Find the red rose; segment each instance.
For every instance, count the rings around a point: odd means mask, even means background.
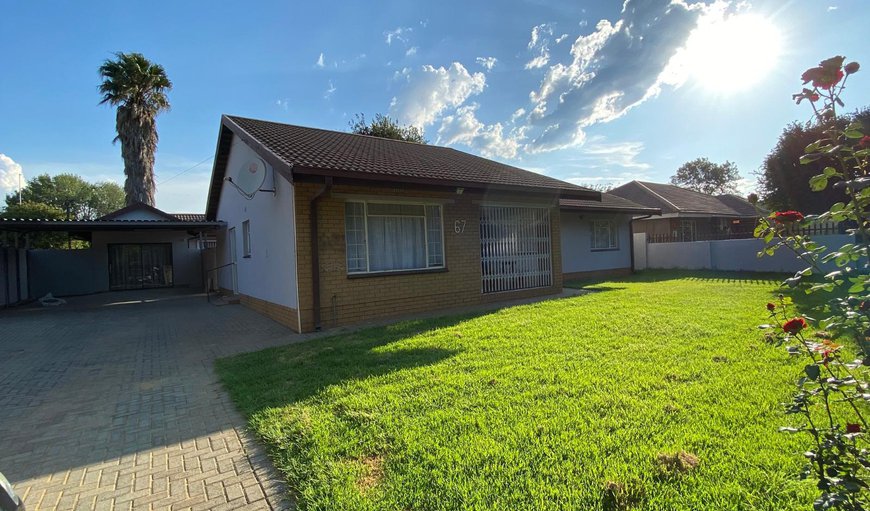
[[[801,317],[796,317],[792,319],[785,322],[782,326],[783,330],[787,333],[791,334],[795,334],[799,332],[803,329],[807,327],[807,322]]]
[[[851,434],[854,433],[859,433],[861,432],[861,428],[859,424],[852,423],[848,423],[846,426],[846,432]]]
[[[773,311],[775,310],[776,306],[775,304],[769,302],[766,306],[768,310],[772,312]]]
[[[825,60],[820,63],[818,67],[808,69],[802,74],[801,78],[804,84],[812,82],[813,87],[817,87],[822,89],[827,90],[834,86],[843,78],[844,74],[842,67],[845,57],[837,56]]]
[[[859,70],[860,66],[858,62],[852,62],[848,63],[844,68],[844,70],[846,74],[853,74]]]
[[[804,216],[800,212],[792,210],[788,210],[790,211],[775,212],[773,217],[775,221],[779,223],[788,222],[798,222],[804,219]]]

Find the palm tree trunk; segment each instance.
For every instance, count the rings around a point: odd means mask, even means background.
[[[155,203],[155,184],[153,172],[154,162],[158,138],[155,119],[148,111],[137,111],[134,107],[123,105],[118,107],[116,119],[117,138],[121,143],[121,152],[124,163],[126,204],[143,203],[153,207]]]

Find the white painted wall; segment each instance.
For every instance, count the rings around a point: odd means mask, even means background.
[[[619,215],[566,210],[561,210],[560,215],[562,266],[563,273],[568,273],[625,268],[631,267],[630,236],[630,215]],[[591,247],[592,241],[592,221],[598,219],[615,219],[618,231],[618,249],[614,250],[593,251]]]
[[[793,252],[787,249],[780,249],[772,256],[757,257],[757,253],[763,249],[764,241],[757,239],[742,239],[740,240],[728,240],[646,244],[646,259],[648,268],[661,269],[708,269],[724,271],[795,272],[807,267],[803,261],[799,260]],[[814,241],[831,249],[836,249],[847,243],[854,243],[854,237],[847,235],[821,235],[812,237]],[[638,246],[645,246],[637,240]],[[833,264],[826,266],[833,269]]]
[[[297,295],[294,193],[292,184],[274,173],[272,167],[267,163],[267,174],[263,189],[276,189],[276,194],[269,192],[257,192],[251,201],[241,195],[231,183],[224,181],[216,218],[227,223],[227,230],[220,233],[217,240],[217,266],[231,262],[230,245],[228,238],[229,229],[235,228],[237,256],[238,291],[243,294],[293,308],[298,308]],[[240,168],[258,155],[239,138],[234,138],[228,161],[226,176],[237,177]],[[243,257],[242,222],[250,220],[251,236],[251,257]],[[218,272],[221,287],[232,289],[232,274],[229,268]]]

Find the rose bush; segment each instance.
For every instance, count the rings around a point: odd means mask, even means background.
[[[808,294],[830,292],[830,299],[817,311],[825,316],[818,320],[807,315],[795,316],[792,299],[780,294],[779,304],[767,303],[770,323],[762,326],[769,341],[786,346],[789,354],[806,360],[791,402],[786,404],[786,413],[800,417],[800,424],[782,428],[784,432],[809,434],[813,446],[804,453],[807,460],[804,476],[813,478],[820,493],[814,504],[814,510],[838,509],[854,511],[870,509],[870,447],[864,433],[870,413],[870,385],[868,379],[870,328],[870,173],[870,136],[865,135],[866,128],[859,123],[846,124],[837,118],[837,109],[844,106],[841,96],[849,76],[861,69],[857,62],[844,63],[845,57],[835,56],[802,73],[803,83],[812,85],[793,96],[797,103],[808,100],[814,112],[813,121],[823,128],[825,136],[807,146],[801,162],[828,161],[835,162],[809,181],[812,190],[821,191],[831,186],[844,192],[849,201],[834,204],[823,214],[805,216],[797,211],[781,211],[760,220],[754,234],[765,241],[765,248],[758,256],[769,255],[780,249],[791,249],[807,266],[782,284],[788,288],[805,290]],[[846,227],[856,241],[829,250],[801,232],[802,228],[818,222],[836,222]]]

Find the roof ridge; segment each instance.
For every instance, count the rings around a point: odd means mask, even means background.
[[[635,181],[642,187],[672,207],[677,211],[681,211],[681,208],[680,208],[672,202],[663,196],[649,188],[645,182],[639,181]],[[657,183],[648,183],[651,184],[659,184]]]
[[[398,139],[395,139],[355,133],[301,125],[248,117],[226,114],[222,114],[231,119],[242,119],[246,120],[293,127],[296,128],[346,135],[357,137],[402,143],[446,149],[453,149],[444,146],[434,145],[425,143],[421,143]]]

